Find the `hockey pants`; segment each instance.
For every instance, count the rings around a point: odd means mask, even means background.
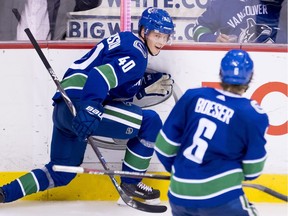
[[[55,187],[64,186],[68,184],[77,175],[73,173],[55,172],[51,169],[54,164],[72,166],[80,166],[83,161],[87,143],[79,141],[77,137],[73,131],[71,126],[73,117],[63,100],[54,105],[53,118],[53,132],[51,144],[50,161],[41,169],[35,169],[28,173],[3,186],[5,197],[5,202],[11,202],[21,198],[27,195]],[[121,127],[121,123],[112,121],[107,115],[107,120],[100,123],[98,132],[95,135],[121,139],[129,139],[123,164],[123,170],[128,171],[145,172],[149,165],[149,163],[154,151],[154,143],[158,133],[162,126],[161,120],[157,113],[151,110],[143,110],[135,108],[136,116],[142,115],[141,121],[138,130],[136,125]],[[110,109],[114,107],[119,111],[124,110],[125,106],[122,102],[111,103]],[[123,178],[121,180],[129,183],[136,183],[140,181],[139,179]],[[77,101],[73,101],[76,108],[78,104]],[[109,134],[106,130],[110,127]],[[128,112],[134,112],[133,109]],[[112,128],[116,127],[116,130]]]

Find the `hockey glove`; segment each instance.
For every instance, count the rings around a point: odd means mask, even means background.
[[[153,73],[148,73],[146,72],[143,77],[140,89],[136,95],[136,98],[139,100],[144,97],[147,96],[161,96],[163,97],[171,93],[174,81],[171,77],[171,75],[169,74],[159,72]]]
[[[84,141],[90,136],[93,135],[97,128],[102,118],[102,115],[104,111],[104,109],[102,105],[98,103],[92,102],[93,103],[86,104],[80,109],[74,118],[72,123],[72,127],[79,138],[79,140]]]

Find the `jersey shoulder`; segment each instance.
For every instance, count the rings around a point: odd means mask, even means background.
[[[230,94],[226,92],[222,92],[225,96],[226,103],[225,104],[233,109],[238,117],[247,123],[252,124],[261,124],[264,126],[268,126],[269,122],[268,116],[266,112],[257,101],[241,96],[233,95],[235,94]]]
[[[264,109],[256,102],[258,101],[253,100],[234,94],[220,90],[208,87],[203,87],[201,88],[190,89],[185,92],[186,96],[187,95],[185,100],[189,100],[189,98],[194,98],[192,99],[198,100],[200,97],[213,102],[219,103],[232,109],[242,118],[245,119],[249,119],[249,121],[258,120],[256,121],[260,120],[264,122],[263,123],[267,122],[268,124],[268,116]]]
[[[186,90],[187,91],[183,94],[185,95],[185,94],[190,97],[201,96],[206,95],[204,96],[214,95],[216,92],[214,88],[208,87],[200,87],[198,88],[194,88]]]
[[[115,69],[118,67],[125,67],[126,71],[133,71],[133,75],[138,76],[137,74],[143,75],[147,66],[148,60],[148,52],[145,44],[135,35],[131,32],[121,32],[110,36],[103,41],[102,42],[105,48],[104,48],[102,53],[103,59],[102,64],[108,63],[112,65]]]
[[[262,124],[260,123],[267,124],[268,124],[269,121],[268,116],[265,110],[259,105],[257,101],[244,98],[239,105],[240,106],[241,106],[243,110],[243,117],[246,116],[246,118],[249,118],[249,122],[257,122],[257,124]]]
[[[120,55],[125,55],[129,54],[129,56],[134,56],[137,58],[141,58],[148,59],[148,51],[146,46],[136,35],[131,32],[122,32],[112,35],[108,38],[106,40],[108,51],[112,50]]]

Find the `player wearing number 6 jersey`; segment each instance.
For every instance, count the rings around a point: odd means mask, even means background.
[[[174,107],[165,122],[157,138],[155,149],[157,155],[167,171],[171,173],[171,180],[168,194],[173,215],[178,216],[186,215],[197,216],[216,215],[227,216],[236,215],[240,216],[257,215],[256,209],[246,200],[242,187],[242,181],[256,179],[261,173],[266,159],[265,142],[265,133],[269,123],[267,115],[256,102],[241,96],[247,89],[253,75],[253,62],[246,51],[240,50],[231,50],[224,57],[221,62],[220,75],[222,90],[206,87],[187,90]]]
[[[55,164],[62,165],[79,166],[83,162],[84,154],[87,144],[87,137],[94,135],[118,139],[129,139],[123,165],[123,171],[146,172],[154,151],[154,143],[162,125],[161,119],[155,111],[147,109],[143,110],[139,107],[130,103],[135,95],[139,99],[150,95],[162,97],[171,92],[173,81],[169,75],[160,72],[145,74],[149,52],[153,57],[158,54],[163,46],[169,42],[174,31],[174,26],[170,15],[164,10],[150,7],[144,10],[140,19],[138,36],[130,32],[123,32],[113,35],[99,43],[84,56],[72,64],[63,77],[61,84],[77,110],[77,116],[73,117],[60,94],[56,93],[53,98],[54,102],[53,121],[53,133],[51,147],[51,161],[41,169],[36,169],[0,188],[0,202],[10,202],[33,193],[55,187],[67,185],[77,174],[54,172],[51,167]],[[140,179],[126,178],[122,177],[121,188],[130,196],[136,196],[145,200],[159,198],[161,192],[142,183]]]

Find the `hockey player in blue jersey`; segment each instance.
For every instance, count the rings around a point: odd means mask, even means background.
[[[187,90],[175,105],[166,120],[157,138],[155,149],[157,156],[167,171],[171,173],[171,180],[168,194],[173,216],[204,216],[213,215],[230,216],[235,215],[240,216],[257,215],[257,211],[248,201],[243,192],[242,185],[242,180],[253,180],[261,174],[267,156],[265,148],[266,141],[265,134],[269,124],[267,115],[256,102],[241,96],[248,88],[253,75],[253,62],[246,51],[240,50],[230,50],[221,61],[220,74],[222,90],[206,87]]]
[[[193,40],[200,42],[220,42],[227,43],[231,42],[248,43],[275,43],[276,36],[277,32],[282,0],[212,0],[202,15],[198,17],[192,31],[193,33]]]
[[[92,135],[120,139],[129,139],[123,165],[123,171],[146,172],[154,150],[154,144],[157,136],[162,126],[162,122],[159,116],[154,110],[142,109],[130,102],[135,95],[139,99],[153,95],[164,96],[171,91],[173,81],[170,76],[164,73],[145,73],[147,67],[148,53],[155,57],[160,51],[162,47],[169,42],[174,31],[174,24],[169,14],[164,10],[151,7],[143,11],[139,23],[138,36],[130,32],[121,32],[101,41],[84,56],[74,62],[66,72],[61,83],[67,94],[72,101],[77,111],[77,116],[73,117],[58,91],[53,98],[54,103],[53,118],[53,132],[51,144],[50,162],[40,169],[35,169],[0,188],[0,202],[11,202],[31,194],[51,188],[67,185],[76,175],[71,173],[55,172],[51,169],[53,165],[79,166],[83,162],[84,154],[87,144],[87,137]],[[130,196],[136,196],[146,200],[159,198],[161,192],[142,183],[140,179],[126,178],[122,177],[120,186]]]

